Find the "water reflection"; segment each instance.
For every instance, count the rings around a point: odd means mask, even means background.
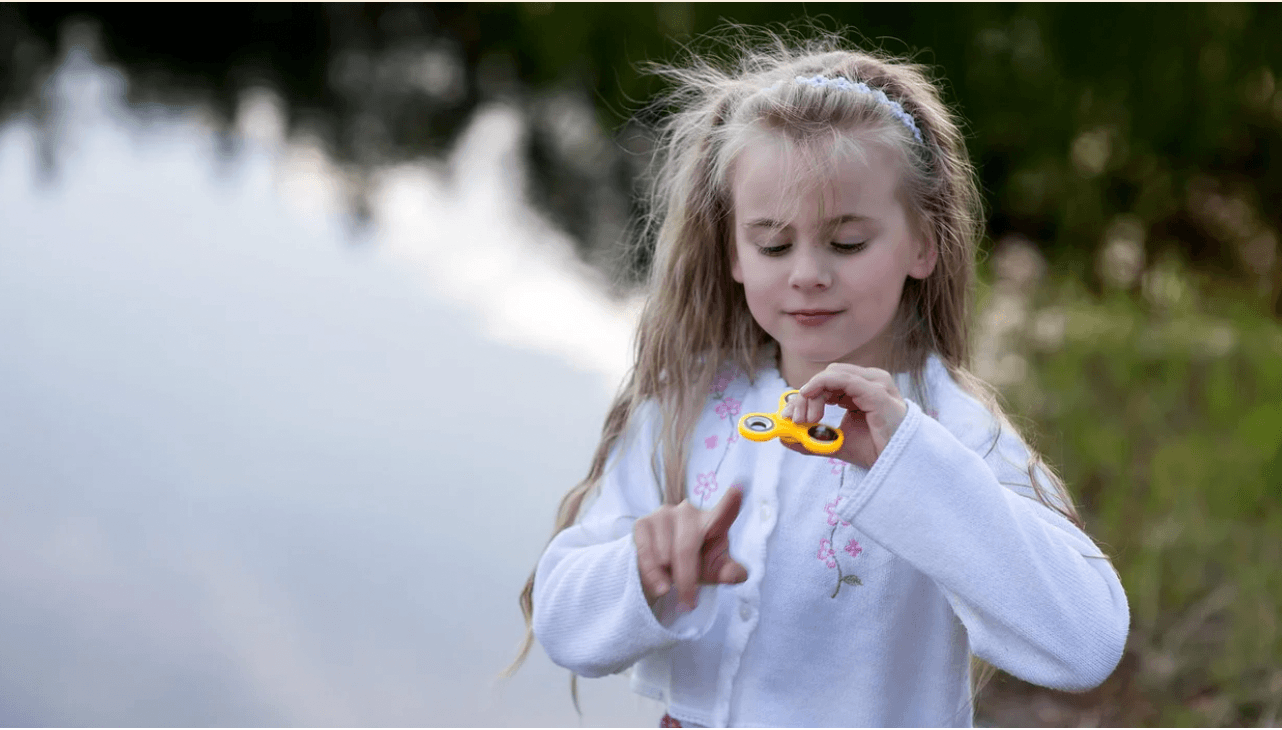
[[[521,203],[513,145],[523,126],[515,111],[494,106],[479,113],[446,165],[387,168],[375,177],[371,224],[354,247],[341,208],[343,173],[305,140],[284,140],[270,93],[246,98],[237,124],[246,141],[231,161],[199,110],[125,109],[120,77],[74,51],[49,86],[59,163],[56,180],[40,186],[37,124],[20,117],[0,128],[0,631],[0,725],[565,725],[579,722],[569,704],[565,674],[536,652],[526,669],[507,685],[492,683],[522,635],[514,595],[547,536],[556,499],[583,473],[611,390],[627,354],[630,310],[605,298],[555,230]],[[652,725],[659,712],[615,678],[584,683],[586,725]]]

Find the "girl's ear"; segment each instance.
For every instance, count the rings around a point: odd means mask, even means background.
[[[938,255],[938,247],[932,235],[927,235],[922,237],[913,263],[908,272],[911,277],[918,279],[926,279],[933,271],[937,263]]]

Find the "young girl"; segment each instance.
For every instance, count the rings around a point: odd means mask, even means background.
[[[1075,692],[1101,684],[1120,660],[1130,621],[1126,599],[1113,567],[1081,529],[1065,489],[1005,420],[989,390],[968,372],[968,309],[981,216],[976,182],[957,123],[919,67],[835,48],[797,52],[777,42],[769,51],[746,54],[732,74],[703,63],[667,73],[679,83],[654,192],[658,226],[649,298],[639,326],[634,369],[610,411],[588,477],[561,503],[557,531],[521,597],[528,624],[554,662],[590,678],[633,668],[632,688],[667,705],[662,725],[903,726],[971,724],[971,655],[1032,683]],[[737,435],[740,414],[777,411],[783,391],[801,389],[783,410],[794,422],[839,424],[846,440],[833,456],[814,455],[800,445],[749,441]]]

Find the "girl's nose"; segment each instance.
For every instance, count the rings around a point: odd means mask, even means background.
[[[808,247],[799,247],[793,258],[793,265],[789,281],[790,286],[800,289],[827,288],[831,283],[831,273],[820,255]]]

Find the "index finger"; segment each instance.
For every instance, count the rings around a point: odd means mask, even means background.
[[[802,395],[808,398],[818,398],[826,400],[829,393],[839,394],[836,403],[849,410],[851,405],[862,411],[872,411],[880,400],[877,396],[883,396],[893,387],[893,381],[889,387],[879,381],[871,379],[861,373],[848,371],[842,372],[822,371],[814,376],[802,389]]]
[[[712,510],[704,530],[704,540],[709,537],[726,533],[737,517],[742,504],[743,494],[740,488],[732,487],[727,492],[720,502]]]

